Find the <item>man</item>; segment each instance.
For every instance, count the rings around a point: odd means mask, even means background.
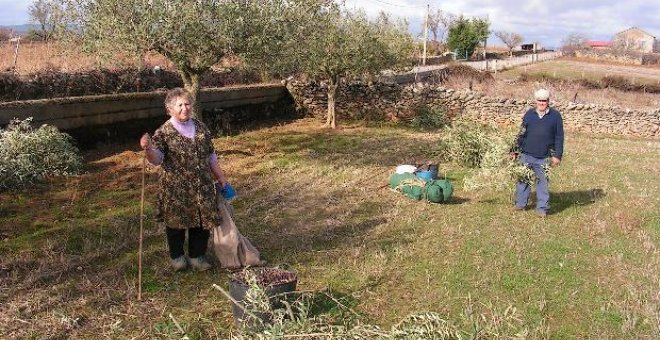
[[[551,166],[558,166],[561,162],[563,153],[564,137],[563,124],[561,114],[555,109],[549,107],[550,92],[545,89],[539,89],[534,94],[536,102],[536,107],[527,111],[523,118],[520,132],[516,141],[517,150],[521,152],[519,159],[520,163],[525,165],[532,169],[536,178],[537,195],[536,212],[540,217],[545,217],[549,210],[549,182],[544,168],[549,157]],[[515,210],[522,210],[526,208],[532,185],[519,181],[516,185]],[[514,159],[518,155],[512,150],[511,155]]]

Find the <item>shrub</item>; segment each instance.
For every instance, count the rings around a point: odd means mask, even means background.
[[[446,69],[448,77],[460,77],[475,80],[479,82],[479,83],[494,80],[494,79],[491,73],[485,71],[481,71],[467,65],[458,63],[453,63],[448,65]]]
[[[446,108],[442,107],[430,107],[425,105],[417,108],[415,115],[410,122],[410,126],[417,129],[424,130],[434,130],[442,128],[446,126],[450,123]]]
[[[630,91],[633,87],[630,81],[622,76],[606,76],[601,79],[601,83],[604,88],[613,88],[626,91]]]
[[[82,171],[83,162],[78,150],[71,142],[71,138],[68,134],[60,132],[56,127],[44,125],[35,130],[31,125],[32,119],[27,119],[22,121],[16,120],[11,122],[5,131],[0,128],[0,190],[14,189],[32,184],[49,176],[62,176],[78,174]]]
[[[528,183],[532,183],[535,177],[533,171],[529,168],[509,159],[508,155],[515,141],[515,132],[498,130],[495,126],[485,125],[471,121],[459,120],[446,129],[446,134],[442,142],[443,149],[449,160],[471,169],[469,174],[465,177],[463,185],[465,190],[492,189],[501,189],[509,187],[512,181],[520,181]]]
[[[450,126],[445,129],[446,133],[442,142],[444,150],[449,160],[466,167],[471,168],[479,168],[488,149],[493,149],[503,142],[493,138],[495,129],[494,127],[466,120],[457,120]]]
[[[183,82],[180,75],[175,71],[164,69],[142,68],[108,69],[104,68],[71,73],[63,72],[55,68],[49,68],[20,77],[10,72],[0,73],[0,101],[7,101],[58,98],[65,97],[153,91],[164,88],[183,87]],[[238,68],[234,68],[223,72],[212,70],[206,73],[201,80],[201,87],[221,87],[234,84],[256,83],[260,81],[259,75],[254,72]]]

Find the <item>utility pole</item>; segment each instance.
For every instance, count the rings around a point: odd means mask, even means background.
[[[427,10],[425,18],[424,31],[423,51],[422,60],[422,65],[426,65],[427,54],[427,50],[428,30],[428,26],[430,11],[430,4],[427,4]]]

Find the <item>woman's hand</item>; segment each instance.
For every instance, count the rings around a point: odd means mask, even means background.
[[[147,150],[152,148],[152,143],[150,135],[147,133],[146,133],[141,137],[140,141],[140,145],[143,150]]]
[[[552,158],[551,156],[551,166],[554,167],[559,166],[561,162],[561,159],[558,158],[553,156]]]

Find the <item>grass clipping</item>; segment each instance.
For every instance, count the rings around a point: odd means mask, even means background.
[[[237,332],[232,334],[232,339],[257,339],[261,340],[290,338],[303,339],[439,339],[474,339],[482,337],[487,338],[504,334],[513,337],[524,337],[528,332],[515,307],[510,306],[503,312],[490,307],[488,315],[476,313],[473,302],[469,300],[464,311],[459,317],[461,321],[458,325],[448,321],[439,314],[431,312],[420,312],[409,315],[388,329],[369,323],[359,314],[326,291],[295,292],[295,299],[282,299],[278,302],[283,304],[284,308],[273,309],[273,296],[269,297],[263,286],[253,277],[248,276],[245,281],[249,285],[244,300],[240,303],[246,314],[243,325]],[[318,313],[318,305],[333,305],[332,312]],[[212,286],[231,299],[229,294],[216,284]]]
[[[466,167],[470,169],[463,182],[463,186],[466,191],[472,191],[488,189],[499,190],[510,188],[512,182],[519,181],[530,184],[534,183],[535,179],[534,173],[531,168],[521,164],[516,160],[510,160],[509,154],[515,142],[516,132],[512,130],[505,130],[499,129],[493,125],[487,125],[467,120],[458,120],[445,129],[446,133],[442,141],[442,147],[449,160]],[[545,165],[545,176],[549,176],[549,166]]]

